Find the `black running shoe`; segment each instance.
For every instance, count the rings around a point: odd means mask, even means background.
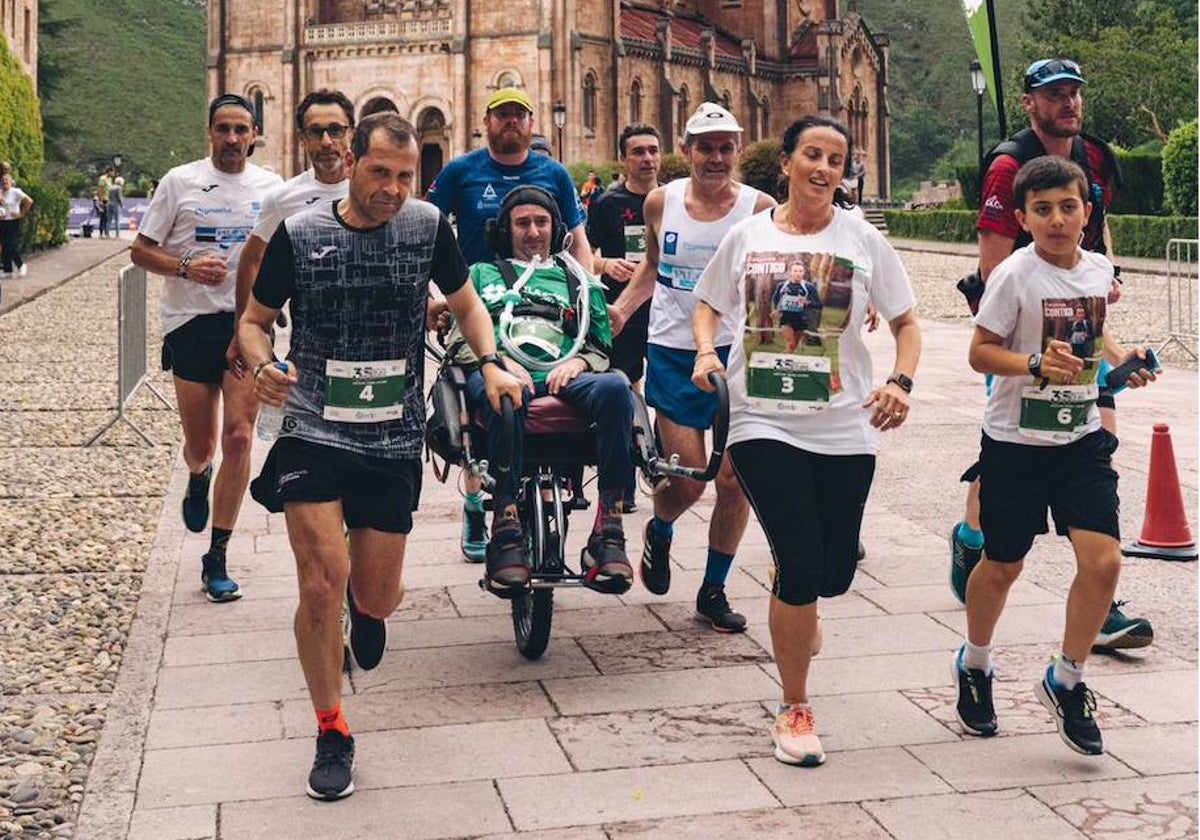
[[[1114,601],[1107,618],[1093,645],[1095,649],[1106,651],[1139,648],[1151,645],[1154,639],[1153,629],[1149,619],[1127,617],[1120,608],[1125,605],[1127,601]]]
[[[955,523],[950,536],[951,554],[952,561],[950,575],[951,588],[956,599],[962,604],[966,604],[966,589],[969,578],[974,568],[979,562],[982,556],[982,549],[969,547],[958,536],[959,523]]]
[[[641,575],[644,586],[653,594],[664,595],[669,591],[671,578],[670,557],[671,537],[663,538],[656,535],[649,520],[645,527],[643,549],[641,560]]]
[[[202,571],[201,575],[202,587],[208,599],[213,602],[224,602],[239,599],[242,595],[239,584],[227,575],[225,556],[208,553],[202,557]]]
[[[1035,686],[1035,694],[1044,707],[1051,713],[1061,738],[1072,750],[1085,755],[1100,755],[1104,753],[1102,737],[1094,716],[1097,705],[1094,695],[1082,681],[1071,690],[1064,689],[1053,681],[1053,665],[1050,665],[1042,678]]]
[[[530,576],[527,541],[520,523],[515,517],[509,516],[494,522],[491,536],[486,549],[485,579],[488,590],[501,597],[511,597],[529,584]]]
[[[856,553],[855,557],[856,563],[861,562],[866,556],[866,550],[864,545],[860,540],[857,545]]]
[[[634,513],[638,510],[636,488],[632,487],[626,489],[623,495],[622,512],[626,514]]]
[[[355,746],[353,736],[343,735],[338,730],[328,730],[317,737],[316,756],[308,778],[306,793],[312,798],[324,801],[332,801],[346,797],[354,792],[353,773]]]
[[[183,521],[187,529],[194,533],[203,532],[207,526],[210,514],[210,506],[208,496],[213,469],[211,463],[202,474],[189,476],[187,488],[181,505]]]
[[[980,669],[966,669],[963,664],[963,647],[954,656],[952,667],[953,680],[958,690],[958,697],[956,709],[958,719],[964,731],[968,734],[983,737],[995,736],[998,728],[993,703],[992,690],[993,674],[987,673]]]
[[[581,563],[585,571],[584,578],[585,585],[598,592],[620,594],[629,590],[633,577],[633,571],[626,554],[624,532],[619,522],[605,522],[599,532],[591,533],[581,556]]]
[[[362,670],[367,671],[374,669],[379,663],[385,650],[387,641],[387,629],[385,620],[365,615],[358,611],[348,584],[346,595],[350,623],[349,642],[354,659]]]
[[[730,607],[723,586],[708,584],[702,584],[697,596],[696,607],[696,619],[709,622],[714,630],[725,633],[734,633],[743,632],[746,627],[746,620],[744,616],[733,611]]]
[[[287,329],[289,321],[286,313],[281,309],[277,314],[275,321],[275,324],[282,329]]]

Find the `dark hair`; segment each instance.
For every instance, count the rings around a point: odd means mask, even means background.
[[[1087,203],[1089,199],[1089,189],[1087,179],[1082,169],[1071,160],[1053,155],[1046,155],[1032,159],[1023,165],[1017,173],[1013,188],[1016,208],[1024,210],[1027,194],[1031,192],[1072,186],[1076,187],[1082,200]]]
[[[362,120],[354,134],[351,146],[351,151],[357,160],[369,154],[372,133],[383,130],[396,145],[404,146],[416,141],[413,125],[396,113],[390,112],[382,112],[368,116]]]
[[[847,153],[844,160],[843,176],[849,175],[851,164],[851,153],[854,148],[852,137],[846,126],[834,118],[816,115],[808,115],[798,119],[788,126],[782,137],[781,146],[781,154],[789,156],[794,152],[801,136],[804,132],[811,128],[824,127],[831,128],[843,136],[847,145]]]
[[[511,214],[516,207],[527,204],[539,206],[547,211],[552,218],[551,254],[557,254],[563,249],[567,231],[557,201],[551,193],[541,187],[526,184],[514,188],[503,199],[496,218],[488,220],[485,226],[486,240],[498,257],[509,258],[513,257],[512,242]]]
[[[304,127],[304,119],[307,112],[312,105],[337,105],[345,112],[349,127],[354,127],[355,121],[353,104],[345,94],[340,91],[329,89],[319,89],[306,95],[297,107],[295,117],[297,129],[302,131]]]
[[[651,135],[661,142],[661,137],[659,132],[656,127],[646,123],[636,123],[626,126],[621,132],[618,141],[619,155],[622,159],[626,156],[628,139],[633,136],[644,135]]]
[[[220,108],[228,106],[237,106],[247,111],[255,128],[258,129],[258,118],[254,106],[244,97],[238,94],[227,93],[216,96],[210,103],[208,109],[208,127],[212,127],[215,114]]]
[[[392,100],[384,96],[376,96],[369,100],[363,105],[359,115],[360,120],[372,115],[379,113],[399,113],[398,108]]]

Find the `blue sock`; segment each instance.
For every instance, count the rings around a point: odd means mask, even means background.
[[[671,539],[673,536],[673,523],[660,520],[657,516],[653,516],[650,520],[649,527],[659,539]]]
[[[464,498],[464,509],[470,511],[483,511],[483,496],[481,492],[472,493],[468,492]]]
[[[983,532],[972,528],[965,521],[959,523],[957,535],[960,541],[969,547],[975,549],[979,549],[983,547],[985,542]]]
[[[724,553],[710,547],[708,551],[704,580],[705,585],[724,586],[735,555]]]

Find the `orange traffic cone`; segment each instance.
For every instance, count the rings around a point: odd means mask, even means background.
[[[1146,508],[1141,536],[1138,540],[1122,549],[1122,555],[1180,561],[1196,561],[1198,556],[1196,544],[1187,521],[1168,424],[1154,424],[1154,432],[1152,437]]]

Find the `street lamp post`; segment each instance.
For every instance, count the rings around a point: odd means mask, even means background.
[[[982,183],[984,175],[982,170],[984,155],[983,120],[983,102],[986,89],[986,78],[979,61],[976,59],[971,61],[970,66],[971,83],[977,99],[977,157],[979,168],[978,178],[980,192],[982,192]]]
[[[552,108],[553,121],[557,132],[557,146],[558,160],[561,162],[563,158],[563,131],[566,119],[566,105],[560,100],[556,100]]]
[[[113,163],[115,168],[119,170],[123,159],[121,153],[117,153],[113,155]]]

